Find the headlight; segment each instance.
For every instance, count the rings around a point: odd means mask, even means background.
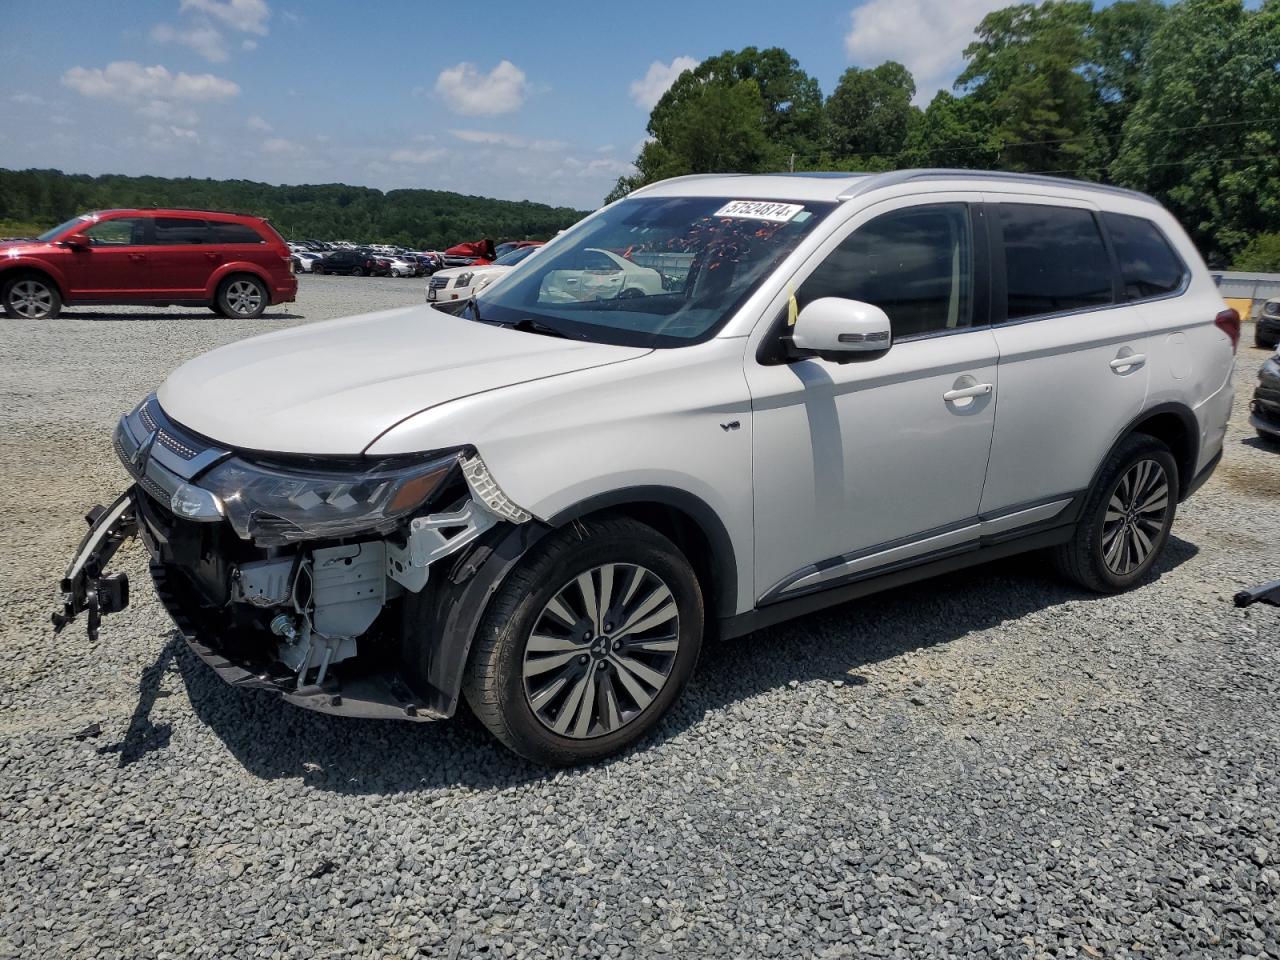
[[[407,465],[402,458],[369,461],[366,465],[344,469],[315,464],[295,467],[278,464],[255,463],[236,458],[223,462],[198,481],[200,486],[215,495],[222,504],[224,514],[240,537],[253,540],[258,546],[276,546],[299,541],[385,531],[426,502],[443,485],[455,466],[464,458],[460,450]]]
[[[480,276],[475,282],[473,290],[477,292],[485,288],[493,282],[497,278],[491,273]]]
[[[462,287],[469,286],[473,278],[474,274],[469,271],[458,276],[455,282],[455,287]]]

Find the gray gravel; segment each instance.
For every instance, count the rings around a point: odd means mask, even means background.
[[[684,702],[650,742],[617,761],[552,775],[513,759],[468,719],[426,726],[331,719],[227,688],[182,647],[150,592],[137,548],[121,558],[137,586],[134,607],[108,622],[96,648],[76,629],[54,640],[46,624],[55,581],[82,530],[81,509],[121,486],[108,441],[114,419],[183,359],[233,339],[301,322],[422,299],[422,281],[303,277],[299,302],[254,322],[229,322],[202,311],[73,311],[55,324],[0,323],[0,651],[0,957],[585,957],[1280,956],[1280,662],[1280,610],[1232,608],[1233,590],[1280,574],[1280,454],[1253,442],[1240,397],[1224,466],[1180,515],[1158,577],[1125,598],[1097,599],[1059,584],[1038,560],[1023,558],[911,587],[707,649]],[[1249,393],[1263,353],[1242,348],[1237,381]]]

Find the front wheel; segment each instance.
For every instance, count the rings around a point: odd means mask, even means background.
[[[30,320],[54,319],[59,315],[62,303],[58,289],[52,282],[37,274],[25,274],[8,281],[0,292],[0,301],[5,315],[11,318]]]
[[[1054,550],[1054,563],[1065,576],[1091,591],[1116,594],[1134,586],[1150,572],[1167,542],[1176,512],[1179,490],[1178,469],[1169,448],[1162,441],[1145,434],[1133,434],[1124,441],[1107,462],[1089,494],[1072,539]]]
[[[704,614],[700,585],[688,561],[670,540],[644,524],[622,517],[579,522],[541,542],[506,579],[495,596],[474,640],[463,689],[472,711],[496,737],[515,752],[538,763],[564,767],[601,758],[619,752],[642,738],[659,722],[683,689],[696,663],[702,639]]]

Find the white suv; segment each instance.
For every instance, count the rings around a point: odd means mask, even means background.
[[[461,697],[502,742],[530,759],[561,765],[609,755],[636,741],[658,724],[689,678],[707,632],[731,637],[835,603],[1002,555],[1045,548],[1072,580],[1093,591],[1122,591],[1149,576],[1167,540],[1177,504],[1205,480],[1221,457],[1239,329],[1190,240],[1170,215],[1145,195],[1028,175],[916,170],[875,175],[693,176],[649,186],[587,218],[477,297],[446,310],[422,304],[279,332],[222,348],[187,363],[119,423],[115,444],[133,485],[94,521],[64,580],[60,624],[84,610],[95,635],[99,616],[127,604],[127,583],[101,571],[118,543],[137,532],[149,548],[156,590],[196,652],[232,684],[274,689],[288,702],[332,713],[431,720],[452,716]],[[619,260],[653,283],[611,284]]]

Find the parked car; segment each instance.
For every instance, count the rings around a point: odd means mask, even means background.
[[[525,247],[541,246],[544,241],[524,240],[519,241],[509,241],[496,245],[494,256],[496,261],[512,251]]]
[[[444,302],[468,299],[508,272],[539,249],[539,245],[529,245],[510,250],[493,264],[470,267],[460,267],[443,269],[432,275],[427,284],[426,298],[428,302]]]
[[[1274,443],[1280,441],[1280,350],[1264,363],[1259,373],[1259,383],[1252,398],[1250,422],[1255,428],[1260,438]]]
[[[321,257],[313,266],[313,272],[320,274],[339,274],[357,276],[371,275],[379,272],[380,268],[376,261],[374,255],[366,251],[354,249],[339,248]]]
[[[323,254],[311,251],[300,251],[293,254],[294,268],[295,273],[306,273],[313,272],[316,262],[322,258]]]
[[[1280,296],[1266,301],[1257,319],[1255,327],[1255,345],[1260,348],[1267,349],[1276,349],[1280,342]]]
[[[155,209],[120,209],[83,214],[51,229],[33,241],[0,245],[0,305],[7,317],[32,320],[55,318],[67,304],[205,305],[226,316],[254,319],[268,306],[295,300],[298,281],[292,272],[290,249],[265,219],[207,211]]]
[[[400,255],[388,258],[390,275],[394,277],[414,277],[420,275],[420,267],[416,259]]]
[[[564,261],[562,267],[549,274],[545,280],[543,293],[549,301],[566,302],[621,299],[660,295],[664,290],[662,274],[657,270],[641,266],[609,250],[590,248],[583,250],[577,261]]]
[[[65,576],[60,619],[114,612],[128,599],[120,576],[100,573],[118,542],[136,532],[148,547],[157,592],[195,652],[225,679],[326,713],[433,720],[453,715],[461,698],[502,743],[543,764],[572,764],[616,753],[654,729],[689,679],[708,628],[727,638],[884,589],[997,557],[1046,548],[1063,574],[1086,589],[1113,594],[1142,583],[1159,563],[1177,510],[1219,463],[1231,408],[1239,316],[1224,304],[1190,238],[1151,198],[1121,189],[1027,175],[945,170],[843,176],[714,176],[657,183],[595,213],[465,305],[406,307],[236,342],[186,363],[120,421],[114,442],[131,485],[95,521]],[[659,289],[646,279],[635,297],[563,299],[564,275],[591,270],[601,251],[687,256],[684,276]]]

